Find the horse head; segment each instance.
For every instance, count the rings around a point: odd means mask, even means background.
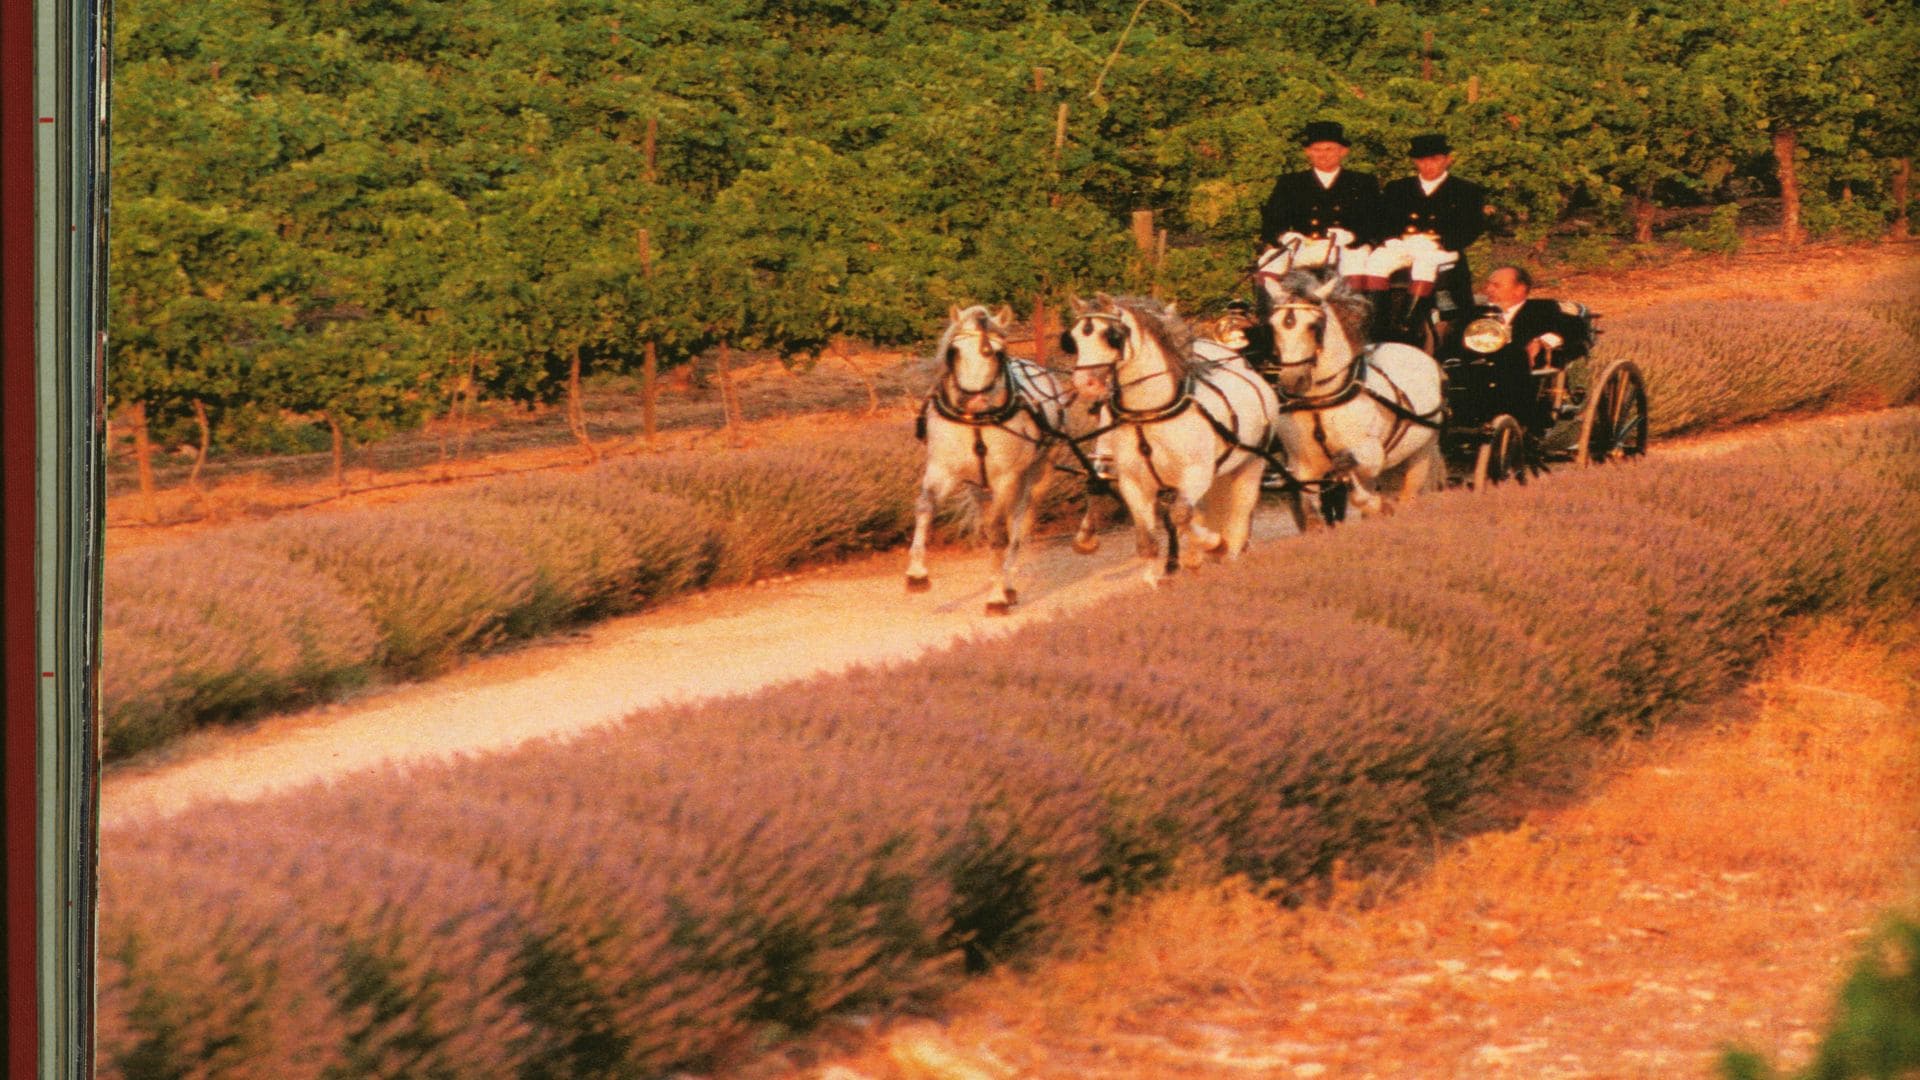
[[[1315,383],[1346,370],[1361,343],[1357,332],[1365,299],[1357,295],[1336,275],[1323,280],[1308,271],[1294,270],[1277,279],[1263,278],[1260,286],[1267,326],[1272,335],[1278,388],[1287,395],[1308,395]]]
[[[1112,385],[1112,373],[1124,356],[1130,332],[1119,306],[1106,294],[1098,294],[1092,303],[1076,297],[1070,299],[1072,316],[1059,341],[1060,348],[1075,359],[1073,386],[1077,396],[1083,400],[1096,400],[1107,396]]]
[[[971,411],[976,403],[972,400],[990,394],[1002,380],[1006,357],[1006,327],[1013,320],[1010,309],[1004,306],[992,313],[982,304],[962,309],[956,305],[950,309],[949,325],[940,342],[937,355],[943,365],[961,408]]]

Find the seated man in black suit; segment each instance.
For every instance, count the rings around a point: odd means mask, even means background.
[[[1576,358],[1586,343],[1586,327],[1578,317],[1567,313],[1557,301],[1531,298],[1532,278],[1524,268],[1506,264],[1491,271],[1484,285],[1488,303],[1473,314],[1475,319],[1494,318],[1506,326],[1510,335],[1505,345],[1489,353],[1491,385],[1485,388],[1491,411],[1510,413],[1537,438],[1552,426],[1551,403],[1542,400],[1533,372],[1549,365],[1562,366]]]
[[[1374,175],[1342,168],[1350,147],[1340,122],[1320,120],[1306,124],[1300,143],[1311,168],[1279,176],[1261,210],[1262,265],[1276,271],[1286,268],[1283,259],[1270,259],[1273,248],[1294,248],[1293,267],[1314,268],[1336,264],[1344,275],[1362,272],[1378,229],[1379,186]]]

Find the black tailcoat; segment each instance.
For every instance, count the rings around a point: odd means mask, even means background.
[[[1323,238],[1330,228],[1340,227],[1354,234],[1356,243],[1369,244],[1376,242],[1379,228],[1377,215],[1380,191],[1376,178],[1371,174],[1341,169],[1330,188],[1322,187],[1315,173],[1311,169],[1283,175],[1276,181],[1261,211],[1261,242],[1265,245],[1274,245],[1280,236],[1288,232],[1298,232],[1311,239]]]
[[[1481,186],[1449,174],[1429,196],[1424,191],[1417,176],[1391,181],[1381,189],[1380,214],[1382,240],[1417,233],[1435,233],[1443,250],[1460,253],[1486,231],[1485,216],[1486,192]]]

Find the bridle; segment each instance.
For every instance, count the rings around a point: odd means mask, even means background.
[[[1089,362],[1079,356],[1078,346],[1070,329],[1061,333],[1061,347],[1076,356],[1075,371],[1098,371],[1112,369],[1106,403],[1118,423],[1133,423],[1152,422],[1177,416],[1190,403],[1193,380],[1190,374],[1185,380],[1177,380],[1171,367],[1124,382],[1117,380],[1117,367],[1132,344],[1131,330],[1117,314],[1094,312],[1081,314],[1076,318],[1115,324],[1103,336],[1109,347],[1115,350],[1115,359],[1102,363]],[[1131,409],[1122,404],[1121,397],[1125,390],[1164,376],[1176,382],[1175,394],[1167,404],[1146,409]]]
[[[946,368],[945,385],[950,385],[963,401],[989,393],[997,386],[1005,386],[1005,401],[985,411],[969,410],[948,400],[945,393],[934,393],[933,402],[936,410],[947,419],[975,426],[1003,424],[1020,410],[1020,401],[1015,391],[1005,348],[992,348],[995,364],[994,373],[982,387],[971,388],[962,383],[955,369],[954,358],[956,343],[962,339],[973,338],[991,341],[993,335],[983,330],[965,330],[955,334],[949,339],[947,352],[943,360]]]

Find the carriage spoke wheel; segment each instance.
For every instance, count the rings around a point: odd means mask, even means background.
[[[1527,473],[1525,461],[1524,430],[1511,415],[1501,414],[1487,425],[1486,433],[1479,446],[1472,477],[1468,486],[1474,490],[1483,490],[1489,486],[1511,480],[1525,483]]]
[[[1646,452],[1649,439],[1648,399],[1643,376],[1635,364],[1621,360],[1609,367],[1600,377],[1583,413],[1577,459],[1580,464],[1602,463],[1638,457]]]

